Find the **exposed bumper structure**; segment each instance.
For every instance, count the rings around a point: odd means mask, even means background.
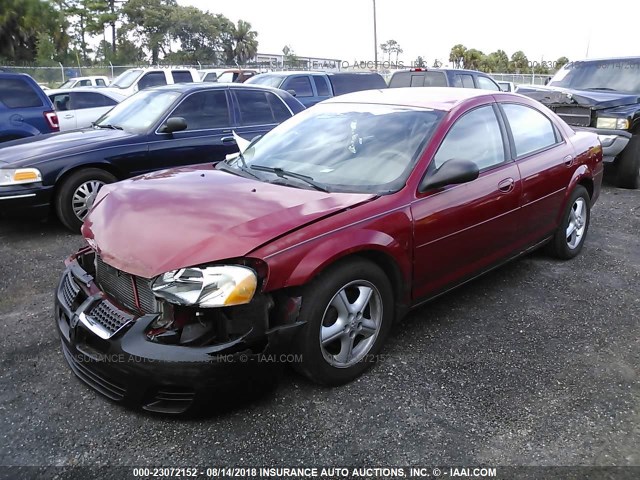
[[[245,383],[261,379],[274,371],[275,363],[262,361],[261,358],[286,351],[295,332],[301,325],[295,322],[264,330],[260,325],[253,325],[242,335],[229,341],[202,346],[167,345],[150,341],[147,334],[151,324],[159,314],[137,314],[120,307],[117,302],[98,289],[92,277],[74,259],[69,264],[57,288],[55,306],[55,323],[62,342],[62,350],[69,365],[78,378],[98,392],[116,402],[153,412],[181,414],[204,406],[213,395],[223,396],[240,382]]]
[[[632,136],[631,133],[623,130],[615,130],[599,129],[588,127],[571,127],[577,130],[589,131],[597,134],[603,149],[603,161],[607,163],[613,162],[617,156],[624,150]]]

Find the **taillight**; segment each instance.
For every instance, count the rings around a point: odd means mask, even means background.
[[[49,112],[45,112],[44,115],[48,123],[50,128],[55,132],[59,131],[59,124],[58,117],[56,113],[56,112],[51,111]]]

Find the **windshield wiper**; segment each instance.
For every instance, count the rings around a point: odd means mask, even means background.
[[[238,171],[231,167],[236,167],[242,172],[260,181],[264,181],[260,177],[250,171],[247,167],[241,152],[239,156],[242,160],[242,164],[236,163],[232,165],[231,160],[235,160],[237,157],[233,159],[227,159],[217,164],[216,168],[226,171],[230,173],[238,173]]]
[[[272,173],[276,174],[279,178],[285,178],[289,177],[297,179],[303,181],[317,190],[322,191],[326,193],[330,193],[328,189],[320,184],[314,181],[312,177],[294,172],[288,171],[278,167],[272,167],[260,165],[252,165],[248,168],[254,169],[259,171],[263,171]]]
[[[615,89],[606,87],[592,87],[594,88],[589,88],[586,90],[592,90],[609,91],[616,91]]]
[[[102,128],[106,128],[114,130],[123,130],[123,127],[117,126],[118,125],[106,124],[98,124],[94,122],[92,122],[92,125],[95,127]]]

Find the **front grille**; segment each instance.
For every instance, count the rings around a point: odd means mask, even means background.
[[[151,289],[149,280],[139,277],[133,276],[127,273],[114,268],[107,264],[96,254],[96,281],[103,291],[111,296],[124,306],[134,311],[141,312],[146,314],[158,312],[157,303]],[[138,298],[141,304],[137,305],[134,289],[134,283],[137,290]]]
[[[70,367],[76,376],[90,387],[107,397],[116,401],[120,401],[126,396],[126,389],[120,384],[91,369],[91,362],[84,360],[88,357],[75,358],[68,350],[63,341],[62,346],[64,355]]]
[[[79,287],[74,281],[71,273],[67,273],[63,279],[62,290],[62,296],[64,301],[67,308],[71,309],[73,304],[77,298],[80,291]]]
[[[591,110],[589,107],[575,106],[552,106],[554,105],[548,107],[553,111],[568,124],[574,126],[588,127],[591,123]]]
[[[126,313],[119,309],[108,300],[103,300],[94,306],[86,315],[92,320],[102,326],[112,336],[129,323],[134,320],[133,316]]]

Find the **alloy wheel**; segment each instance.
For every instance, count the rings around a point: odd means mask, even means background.
[[[92,207],[98,192],[105,184],[104,182],[97,180],[90,180],[78,186],[73,195],[72,200],[72,207],[74,212],[78,219],[83,220],[84,218]]]

